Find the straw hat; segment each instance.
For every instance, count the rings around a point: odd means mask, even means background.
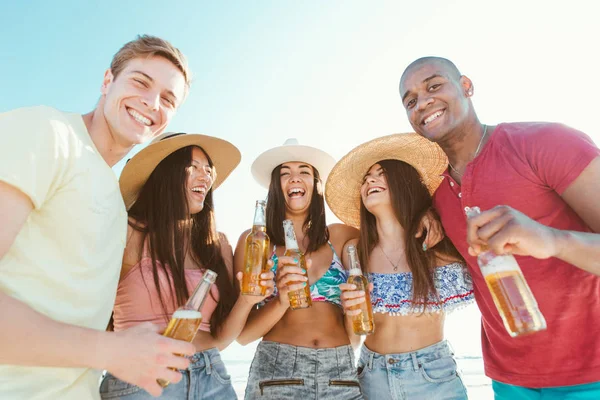
[[[213,183],[212,190],[216,189],[230,174],[234,170],[241,160],[241,155],[238,149],[228,141],[214,137],[198,134],[190,134],[169,132],[159,135],[148,145],[127,162],[120,176],[119,182],[121,191],[127,210],[131,208],[136,201],[140,191],[154,170],[161,161],[177,150],[190,145],[200,146],[212,160],[218,176]]]
[[[315,147],[300,145],[297,139],[293,138],[286,140],[283,145],[268,150],[259,155],[253,163],[251,167],[252,174],[256,181],[263,187],[268,188],[270,183],[272,171],[278,166],[286,162],[304,162],[314,167],[319,173],[322,182],[325,183],[329,172],[335,163],[335,159],[327,153]]]
[[[401,160],[415,167],[432,195],[443,179],[441,175],[446,169],[448,164],[446,155],[439,146],[415,133],[405,133],[403,134],[394,134],[378,138],[362,144],[355,148],[337,162],[330,173],[325,192],[327,203],[334,214],[342,221],[348,225],[359,228],[360,222],[360,205],[361,201],[360,190],[363,178],[371,166],[379,161],[387,159]]]

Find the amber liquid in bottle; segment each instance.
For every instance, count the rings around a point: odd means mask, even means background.
[[[368,281],[362,273],[355,246],[351,245],[348,248],[348,253],[350,261],[350,266],[349,275],[347,283],[356,285],[356,290],[361,290],[365,292],[365,302],[351,307],[350,310],[361,310],[360,314],[352,316],[352,320],[353,332],[357,335],[367,335],[373,333],[375,328],[374,324],[371,300],[368,285]]]
[[[256,206],[252,230],[245,239],[244,266],[241,291],[242,295],[248,295],[265,296],[267,288],[260,285],[260,275],[264,272],[268,272],[269,268],[267,263],[269,258],[270,239],[266,232],[266,223],[265,214],[266,202],[260,200],[256,202]]]
[[[195,337],[202,320],[202,316],[200,311],[210,291],[211,286],[215,282],[217,275],[213,270],[206,270],[201,281],[199,283],[185,305],[175,311],[163,335],[178,340],[192,342]],[[169,382],[162,379],[157,379],[157,381],[163,388],[168,386]]]
[[[283,223],[286,247],[285,256],[296,258],[298,262],[297,266],[305,271],[307,271],[304,254],[299,249],[294,229],[293,222],[290,220],[284,220]],[[312,307],[312,301],[308,281],[302,282],[296,281],[294,282],[289,282],[288,285],[292,285],[306,282],[306,286],[304,288],[288,292],[291,310]],[[305,275],[308,278],[307,272]]]
[[[515,337],[533,333],[546,329],[546,321],[539,309],[537,302],[527,283],[515,258],[511,254],[498,255],[484,248],[477,258],[479,266],[507,331],[511,337]],[[465,210],[468,217],[474,216],[480,213],[479,207],[472,207]]]

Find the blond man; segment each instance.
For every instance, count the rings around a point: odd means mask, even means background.
[[[0,314],[4,323],[0,333],[0,399],[49,399],[76,400],[98,398],[99,371],[107,369],[122,379],[143,388],[155,396],[161,393],[157,377],[176,383],[181,375],[167,367],[186,368],[189,360],[173,354],[192,355],[196,349],[191,344],[163,338],[150,323],[119,333],[105,331],[113,306],[126,237],[127,219],[117,180],[111,168],[135,146],[160,134],[168,124],[187,94],[190,78],[186,60],[182,53],[165,40],[150,36],[141,36],[122,47],[115,55],[102,83],[100,100],[94,110],[84,115],[68,113],[44,106],[19,109],[0,114],[0,289]]]

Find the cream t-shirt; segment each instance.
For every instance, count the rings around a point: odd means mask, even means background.
[[[17,188],[31,198],[34,208],[9,251],[0,261],[0,290],[52,319],[74,325],[100,330],[106,328],[113,307],[125,243],[127,224],[126,212],[116,176],[98,152],[89,135],[81,115],[62,112],[52,108],[40,106],[20,109],[0,114],[0,180]],[[46,399],[75,400],[98,399],[99,371],[85,368],[59,368],[0,365],[0,399]],[[2,321],[3,329],[10,329],[10,321]]]

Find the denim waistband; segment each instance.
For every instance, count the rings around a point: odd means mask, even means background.
[[[210,366],[222,361],[219,350],[215,347],[216,348],[212,348],[197,352],[190,357],[189,358],[191,362],[189,367],[190,371],[192,369],[205,368],[210,369]]]
[[[260,369],[262,374],[268,375],[268,378],[277,377],[291,376],[297,373],[311,375],[315,373],[322,376],[351,377],[355,375],[356,371],[354,361],[354,353],[351,346],[347,345],[331,348],[312,348],[296,346],[268,341],[261,341],[257,348],[257,356],[264,362],[271,365],[262,365]],[[264,353],[265,357],[261,357]]]
[[[360,353],[360,360],[371,369],[374,367],[383,368],[412,369],[419,370],[420,364],[432,361],[437,359],[455,355],[449,344],[446,340],[442,341],[418,350],[411,352],[392,354],[381,354],[371,351],[363,344]]]

